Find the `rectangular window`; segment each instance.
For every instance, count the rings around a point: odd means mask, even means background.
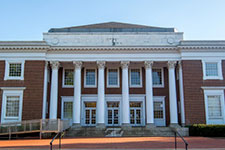
[[[206,124],[225,124],[224,107],[224,87],[202,87],[204,90],[205,108],[206,120]]]
[[[220,118],[222,117],[222,113],[221,106],[222,108],[221,103],[220,96],[218,95],[214,95],[216,96],[207,96],[208,104],[208,115],[209,119],[215,119]]]
[[[74,70],[72,69],[64,69],[64,87],[73,87],[74,83]]]
[[[21,75],[21,63],[10,63],[9,66],[9,76],[12,77],[20,77]]]
[[[24,61],[6,61],[5,64],[5,75],[4,80],[24,80]]]
[[[88,87],[96,87],[96,69],[86,69],[85,72],[85,86]]]
[[[130,69],[130,86],[133,87],[142,87],[142,84],[141,81],[142,83],[141,78],[141,69]]]
[[[2,87],[1,90],[3,90],[2,100],[1,117],[1,123],[14,122],[20,122],[22,119],[22,115],[23,97],[23,90],[26,88],[22,87]]]
[[[216,61],[206,60],[208,61],[202,61],[203,69],[203,80],[212,79],[216,79],[223,80],[222,70],[222,66],[221,61],[222,60]]]
[[[7,96],[6,99],[6,117],[19,117],[19,107],[20,97],[18,96]]]
[[[64,104],[63,109],[64,107],[63,112],[63,118],[66,119],[72,119],[73,113],[73,102],[66,102],[68,101],[64,102]]]
[[[164,85],[163,80],[163,69],[152,69],[152,73],[153,87],[163,87],[164,86],[163,83]]]
[[[117,69],[108,69],[108,73],[107,76],[108,74],[107,82],[107,86],[110,87],[119,87],[119,70]]]
[[[218,76],[218,64],[216,63],[211,62],[213,63],[209,62],[208,62],[205,64],[206,68],[206,76]]]

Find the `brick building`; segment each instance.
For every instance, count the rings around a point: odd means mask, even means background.
[[[105,23],[64,28],[52,28],[47,33],[43,33],[43,41],[1,41],[0,44],[0,119],[1,123],[43,118],[69,120],[75,126],[95,126],[99,127],[118,126],[139,126],[143,127],[179,125],[188,125],[197,123],[210,124],[225,124],[224,106],[225,72],[225,41],[189,41],[183,40],[183,33],[178,31],[174,28],[166,28],[120,23],[113,22]]]

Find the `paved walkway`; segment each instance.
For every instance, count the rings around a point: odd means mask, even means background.
[[[114,149],[118,149],[116,150],[123,149],[159,149],[173,149],[174,147],[174,137],[117,137],[113,138],[72,138],[62,139],[62,148],[65,149],[101,149],[108,149],[106,150]],[[1,140],[0,143],[0,149],[36,149],[49,149],[49,144],[51,140],[52,139],[41,139],[43,140],[35,139],[31,139],[27,140]],[[205,149],[219,148],[225,150],[225,138],[217,138],[197,137],[185,137],[186,140],[189,144],[189,148],[192,149],[202,149],[207,150]],[[180,148],[184,148],[184,145],[180,139],[178,141],[178,147]],[[56,140],[53,144],[55,149],[56,147],[57,149],[58,140]]]

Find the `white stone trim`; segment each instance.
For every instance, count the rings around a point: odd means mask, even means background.
[[[201,88],[204,90],[224,90],[225,88],[225,86],[202,86]]]
[[[5,63],[5,73],[4,80],[24,80],[24,72],[25,64],[25,60],[18,60],[14,59],[16,60],[6,60]],[[9,76],[9,69],[10,63],[21,63],[21,76],[19,77],[13,77]]]
[[[153,88],[164,88],[164,68],[162,67],[153,67],[152,70],[155,69],[161,69],[162,80],[162,84],[158,85],[156,85],[152,84]],[[153,77],[153,70],[152,72],[152,79]],[[152,83],[153,83],[153,82],[152,81]]]
[[[224,89],[218,90],[219,89],[215,90],[210,89],[212,90],[204,90],[204,96],[205,108],[206,124],[225,124],[225,117],[224,110],[225,112],[224,107],[225,109],[224,100]],[[209,120],[208,115],[208,109],[207,96],[211,96],[209,95],[216,96],[216,95],[220,96],[221,100],[220,98],[221,102],[222,118],[219,119],[223,119],[222,121],[217,119],[216,121],[216,119],[212,120]]]
[[[97,77],[97,68],[92,67],[94,68],[90,67],[87,67],[89,68],[85,68],[84,71],[84,88],[97,88],[97,80],[98,82]],[[86,70],[88,69],[94,69],[95,71],[95,85],[86,85]]]
[[[0,87],[1,90],[25,90],[27,88],[25,87]]]
[[[214,80],[218,79],[219,80],[223,80],[222,69],[222,65],[221,60],[211,59],[204,59],[206,60],[202,60],[202,64],[203,74],[203,80]],[[217,63],[218,71],[218,76],[206,76],[206,63]]]
[[[109,67],[111,68],[107,68],[107,88],[119,88],[120,86],[120,69],[119,68],[115,68]],[[117,85],[109,85],[109,69],[117,69],[117,78],[118,82]]]
[[[142,68],[143,67],[139,68],[133,67],[135,68],[131,67],[133,68],[129,68],[129,87],[132,88],[142,88],[143,87],[142,78]],[[131,82],[131,70],[134,69],[139,69],[140,71],[140,85],[132,85]]]
[[[22,111],[23,107],[22,109],[23,103],[23,92],[24,88],[23,87],[20,89],[5,89],[3,90],[2,99],[2,107],[1,111],[2,109],[1,116],[1,123],[14,122],[20,122],[22,119]],[[18,96],[20,97],[19,106],[19,116],[17,117],[6,117],[6,104],[7,96]]]

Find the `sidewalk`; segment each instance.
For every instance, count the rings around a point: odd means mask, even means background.
[[[114,138],[74,138],[62,139],[62,149],[89,149],[87,150],[93,149],[91,150],[98,149],[108,149],[106,150],[115,149],[119,150],[126,149],[140,149],[138,150],[145,149],[174,149],[174,137],[116,137]],[[0,149],[36,149],[49,149],[49,144],[51,140],[52,139],[41,139],[43,140],[35,139],[32,139],[28,140],[4,140],[0,141]],[[219,148],[225,150],[225,138],[218,138],[196,137],[185,137],[185,139],[189,144],[189,149],[217,149]],[[183,143],[179,138],[178,141],[178,148],[185,148]],[[53,144],[54,148],[58,148],[58,138]]]

